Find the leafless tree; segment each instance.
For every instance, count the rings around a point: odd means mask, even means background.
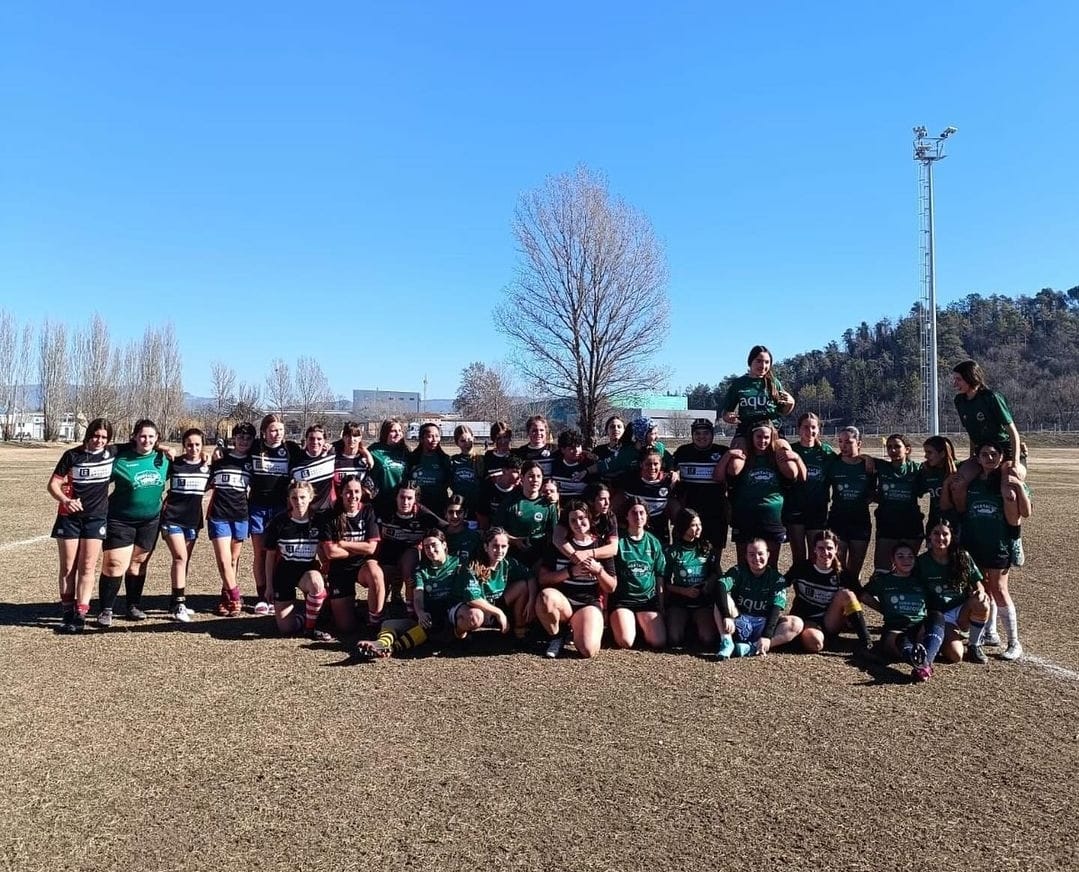
[[[41,329],[38,345],[38,375],[40,387],[41,410],[43,415],[43,438],[47,441],[59,439],[59,427],[62,416],[68,410],[69,376],[66,325],[61,322],[53,322],[46,318]]]
[[[157,422],[162,434],[169,434],[175,429],[183,407],[183,378],[182,355],[172,322],[168,322],[164,327],[159,329],[157,337],[158,369],[157,391],[158,395],[157,410],[158,417]]]
[[[95,313],[85,329],[73,331],[71,342],[72,371],[74,388],[74,411],[83,413],[90,419],[100,416],[118,418],[122,365],[113,354],[109,327],[99,314]]]
[[[2,434],[4,439],[14,438],[18,420],[25,415],[27,381],[31,371],[33,329],[29,322],[21,327],[16,318],[6,310],[0,310],[0,412],[2,416]]]
[[[471,363],[461,371],[461,379],[453,405],[455,411],[467,419],[492,421],[509,420],[512,404],[505,375],[498,369],[477,361]]]
[[[497,328],[515,344],[517,368],[546,392],[574,396],[578,409],[578,427],[589,437],[594,434],[600,406],[619,394],[646,391],[663,382],[663,377],[650,363],[663,344],[668,332],[669,306],[666,293],[667,271],[664,251],[645,215],[609,193],[606,180],[582,165],[573,173],[550,178],[542,187],[521,197],[512,224],[520,252],[516,276],[494,314]]]
[[[237,377],[234,369],[221,361],[214,361],[211,366],[211,387],[213,398],[214,434],[217,435],[223,421],[229,417],[236,402],[236,387]]]
[[[282,412],[292,404],[294,395],[293,384],[289,365],[279,358],[275,358],[271,364],[271,368],[265,379],[267,391],[265,398],[270,411]]]
[[[326,408],[333,404],[333,394],[328,381],[319,363],[312,357],[302,356],[297,359],[295,382],[296,401],[300,415],[301,431],[304,431],[313,420],[315,411]]]
[[[232,410],[232,417],[240,421],[247,421],[256,423],[262,414],[259,386],[240,381],[236,391],[235,403]]]

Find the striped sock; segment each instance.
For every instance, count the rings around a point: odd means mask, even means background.
[[[322,606],[327,595],[324,591],[318,594],[310,594],[306,596],[305,603],[305,622],[304,626],[305,630],[309,631],[314,629]]]
[[[423,644],[429,638],[427,633],[420,625],[415,625],[407,631],[399,636],[393,646],[394,653],[400,653],[400,652],[413,649]]]

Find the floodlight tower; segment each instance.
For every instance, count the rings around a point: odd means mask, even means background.
[[[939,434],[939,405],[937,315],[935,275],[934,200],[933,177],[933,164],[944,158],[944,142],[957,132],[957,128],[948,126],[936,137],[929,136],[926,126],[913,127],[913,157],[920,164],[919,207],[921,221],[919,246],[922,277],[922,288],[920,329],[922,344],[923,411],[929,434]]]

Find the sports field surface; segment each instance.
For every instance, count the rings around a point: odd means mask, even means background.
[[[859,668],[843,653],[812,656],[784,652],[721,664],[693,653],[603,652],[593,662],[497,652],[352,664],[339,647],[276,637],[270,618],[210,616],[219,584],[207,541],[199,539],[189,587],[198,618],[187,626],[167,621],[167,551],[154,555],[147,590],[151,620],[71,637],[57,636],[56,546],[47,537],[56,510],[44,487],[61,449],[0,448],[0,656],[4,665],[0,722],[0,870],[338,870],[371,869],[677,870],[771,869],[1055,870],[1079,868],[1079,637],[1074,614],[1079,541],[1079,449],[1036,449],[1030,463],[1036,515],[1023,527],[1028,564],[1011,577],[1027,659],[1016,663],[940,665],[928,685],[909,684],[908,669]],[[240,586],[253,594],[248,570]]]

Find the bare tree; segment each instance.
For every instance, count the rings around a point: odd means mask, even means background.
[[[297,359],[295,382],[294,384],[297,403],[301,418],[301,431],[305,430],[312,421],[314,413],[320,409],[325,409],[333,403],[333,394],[328,381],[319,363],[312,357],[302,356]]]
[[[255,422],[262,416],[259,386],[240,382],[236,391],[235,403],[232,410],[232,417],[237,420]]]
[[[237,377],[234,369],[221,361],[213,361],[211,368],[211,387],[213,398],[214,432],[216,437],[221,426],[221,422],[230,416],[236,400],[236,385]]]
[[[612,199],[605,179],[582,166],[573,173],[550,178],[541,188],[521,196],[512,226],[519,248],[517,275],[494,314],[497,328],[516,345],[516,366],[543,390],[576,398],[579,428],[589,437],[595,432],[599,408],[616,395],[653,389],[664,378],[649,362],[662,347],[668,331],[669,306],[666,294],[667,271],[664,252],[646,216],[619,199]]]
[[[272,361],[270,370],[266,377],[266,400],[270,411],[283,412],[293,401],[294,394],[293,385],[290,369],[287,363],[278,357]]]
[[[159,380],[158,384],[159,398],[158,413],[160,417],[157,422],[163,434],[170,434],[175,428],[183,408],[183,380],[182,355],[172,322],[168,322],[159,332],[158,338],[159,360]]]
[[[461,379],[453,405],[455,411],[467,419],[492,421],[509,419],[512,403],[510,397],[506,378],[500,370],[477,361],[471,363],[461,371]]]
[[[27,382],[31,369],[33,338],[33,327],[28,323],[21,327],[13,315],[6,310],[0,310],[0,410],[2,418],[3,439],[14,438],[18,421],[25,416]]]
[[[75,331],[72,336],[73,381],[75,394],[74,405],[76,413],[82,412],[90,419],[99,416],[117,418],[119,410],[120,380],[122,366],[113,355],[109,327],[99,314],[95,313],[86,329]]]
[[[46,318],[41,329],[38,345],[38,373],[40,388],[41,409],[43,416],[43,438],[47,441],[53,441],[59,438],[59,428],[61,417],[67,410],[69,387],[66,326],[61,322],[53,322]]]

